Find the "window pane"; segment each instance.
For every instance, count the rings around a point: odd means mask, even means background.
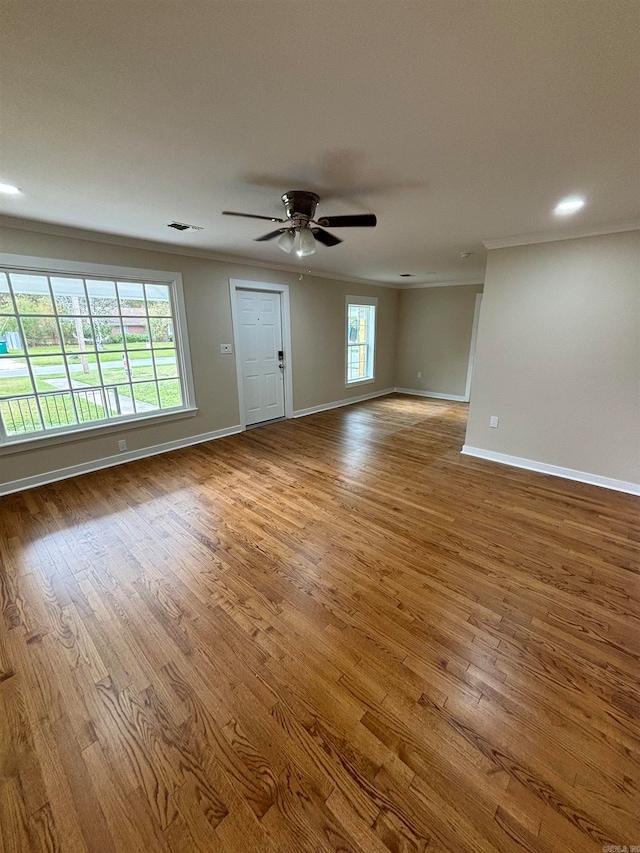
[[[105,388],[106,402],[111,417],[125,416],[130,415],[135,413],[131,385],[127,384],[122,384]]]
[[[367,339],[367,328],[368,312],[366,307],[350,306],[349,317],[349,343],[365,343]]]
[[[10,436],[42,430],[42,424],[35,397],[24,397],[16,399],[0,400],[0,413],[6,433]]]
[[[34,391],[27,366],[27,362],[26,358],[0,358],[0,397],[9,397],[27,394],[33,394]]]
[[[122,326],[119,317],[94,317],[92,321],[97,350],[117,349],[120,350],[124,347],[124,338]]]
[[[51,355],[44,357],[35,357],[30,359],[31,366],[35,377],[37,391],[47,392],[51,392],[55,390],[68,390],[68,382],[65,367],[64,356],[60,355]]]
[[[146,314],[146,310],[144,298],[144,289],[142,284],[127,282],[118,282],[117,286],[120,305],[120,313],[123,315],[136,315],[138,316]]]
[[[27,317],[22,316],[21,321],[28,352],[36,354],[43,354],[49,352],[61,352],[61,343],[59,339],[57,323],[54,317],[36,316]]]
[[[21,331],[18,320],[15,316],[0,316],[0,341],[4,341],[8,355],[16,354],[20,354],[24,352],[23,340]]]
[[[59,321],[62,334],[64,347],[67,352],[76,352],[95,349],[95,343],[93,333],[93,328],[89,318],[77,317],[60,317]]]
[[[352,381],[359,379],[366,378],[366,345],[349,346],[348,353],[348,381]]]
[[[122,320],[125,336],[126,348],[130,350],[143,349],[151,349],[148,321],[145,317],[130,317],[124,316]]]
[[[126,353],[119,351],[112,351],[107,351],[98,353],[98,359],[103,379],[104,385],[117,385],[129,382],[129,376],[130,366],[128,360],[125,361],[126,357]]]
[[[53,314],[53,305],[46,277],[41,275],[32,275],[11,273],[9,277],[11,282],[16,300],[18,313],[41,314]]]
[[[155,382],[146,382],[133,385],[134,399],[136,412],[142,413],[159,409],[158,394]]]
[[[87,280],[86,283],[89,296],[90,308],[91,313],[95,315],[118,315],[118,300],[117,302],[115,283],[111,281],[93,280]]]
[[[67,356],[67,365],[74,388],[78,385],[97,386],[102,384],[98,367],[96,353],[89,353],[85,354]]]
[[[172,313],[170,300],[169,287],[165,285],[151,284],[146,284],[145,288],[148,310],[149,315],[170,317]]]
[[[170,346],[174,346],[174,334],[173,321],[169,318],[162,318],[150,317],[150,326],[153,344],[153,348],[160,348]]]
[[[169,378],[178,376],[176,349],[164,349],[155,352],[155,357],[156,369],[158,378]]]
[[[108,350],[97,354],[102,371],[104,384],[120,384],[138,380],[153,379],[155,375],[151,353],[145,351],[125,352]]]
[[[54,429],[75,424],[76,419],[70,393],[66,392],[56,392],[39,395],[39,400],[44,422],[45,429]]]
[[[51,282],[57,314],[72,315],[85,315],[89,312],[82,279],[52,277]]]
[[[79,420],[81,422],[88,422],[102,420],[107,417],[107,413],[106,392],[101,388],[88,388],[80,390],[74,390],[73,393]]]
[[[151,352],[146,350],[135,350],[126,352],[126,358],[128,365],[129,373],[131,381],[137,381],[145,379],[153,379],[155,376],[153,361]]]
[[[14,309],[9,288],[7,277],[5,273],[0,273],[0,313],[13,313]]]
[[[158,386],[160,397],[160,404],[163,409],[178,407],[183,405],[179,380],[167,380],[158,382]]]

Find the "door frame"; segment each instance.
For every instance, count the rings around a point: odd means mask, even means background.
[[[475,301],[474,314],[472,328],[472,334],[470,346],[468,367],[464,399],[464,403],[470,401],[471,388],[475,362],[478,329],[481,305],[482,303],[483,293],[476,293]]]
[[[291,331],[289,289],[289,285],[237,279],[229,279],[234,349],[238,398],[240,413],[240,426],[243,431],[247,429],[243,390],[241,353],[239,347],[240,336],[239,331],[239,324],[238,291],[245,290],[279,293],[280,297],[282,336],[282,343],[284,354],[284,390],[285,419],[293,418],[293,396]]]

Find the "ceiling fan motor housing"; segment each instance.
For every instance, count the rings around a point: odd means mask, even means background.
[[[309,221],[314,219],[316,208],[319,201],[319,196],[312,192],[306,191],[288,191],[282,195],[282,201],[285,207],[286,215],[296,226],[305,227]]]

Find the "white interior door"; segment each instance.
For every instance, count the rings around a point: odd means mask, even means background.
[[[284,378],[279,354],[283,349],[282,336],[281,293],[247,290],[237,290],[240,353],[245,421],[249,425],[284,417],[285,412],[284,395]]]

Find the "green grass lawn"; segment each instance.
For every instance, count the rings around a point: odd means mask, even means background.
[[[90,388],[99,388],[101,384],[100,375],[96,363],[98,356],[101,364],[119,362],[121,366],[103,369],[104,383],[109,386],[117,386],[120,395],[131,399],[132,393],[135,400],[165,409],[183,405],[175,358],[175,349],[157,348],[156,358],[173,357],[172,364],[156,364],[155,373],[153,364],[141,364],[137,362],[151,359],[151,352],[147,349],[129,353],[130,369],[127,373],[122,363],[122,350],[111,346],[112,352],[86,353],[89,371],[72,371],[71,376],[74,382],[81,383]],[[0,399],[0,414],[9,435],[40,430],[42,426],[35,399],[31,398],[18,403]],[[72,402],[69,394],[62,391],[54,397],[40,398],[45,429],[53,428],[76,423]],[[35,376],[37,392],[53,392],[57,389],[47,380],[66,379],[67,375],[62,363],[62,355],[55,348],[39,347],[37,366],[54,366],[60,368],[50,374]],[[6,398],[33,394],[33,389],[30,376],[4,377],[0,370],[0,397]],[[105,416],[104,408],[74,394],[80,422],[103,420]],[[160,381],[157,392],[155,382],[146,380],[153,380],[155,375]]]
[[[40,417],[34,398],[25,398],[19,405],[16,401],[0,400],[0,412],[7,434],[12,435],[37,431],[42,429]],[[135,400],[168,409],[182,405],[182,398],[178,379],[161,381],[159,385],[160,400],[158,400],[155,383],[151,382],[130,386],[119,386],[117,391],[120,395],[131,399],[131,387]],[[61,392],[53,397],[40,398],[45,430],[77,423],[69,393]],[[77,393],[74,396],[80,422],[90,422],[106,419],[103,407],[85,399]]]
[[[160,403],[160,407],[164,409],[176,407],[182,405],[182,397],[178,379],[164,381],[159,383]],[[134,390],[135,398],[140,401],[149,403],[153,405],[157,405],[157,401],[155,395],[155,387],[151,387],[151,382],[147,385],[133,386]]]
[[[118,385],[131,381],[151,380],[155,377],[153,364],[143,365],[136,364],[139,359],[130,358],[131,368],[128,375],[123,366],[103,370],[104,382],[108,385]],[[29,375],[20,377],[5,377],[0,370],[0,397],[6,397],[32,393],[33,389]],[[60,356],[52,357],[43,363],[38,361],[38,366],[55,366],[60,368],[56,372],[44,375],[36,374],[36,389],[41,392],[52,391],[52,387],[47,380],[54,379],[66,378],[66,371],[60,361]],[[89,360],[95,366],[86,373],[82,371],[72,371],[71,376],[74,381],[83,383],[91,387],[100,386],[101,382],[97,365]],[[175,362],[168,364],[157,364],[156,373],[158,379],[177,378],[177,366]],[[121,361],[121,355],[117,352],[116,357],[104,358],[105,354],[101,354],[101,363],[108,362]]]
[[[96,363],[98,356],[101,362],[121,360],[124,344],[108,344],[98,353],[91,351],[84,353],[89,363]],[[44,365],[58,364],[62,352],[59,346],[39,346],[29,348],[29,355],[39,357],[39,364]],[[129,357],[132,361],[137,358],[151,357],[151,350],[145,342],[137,344],[128,344]],[[153,343],[152,347],[158,357],[162,357],[162,350],[174,348],[174,343],[168,342],[164,343]],[[26,354],[24,350],[9,350],[8,355],[17,358],[22,357]],[[78,361],[81,354],[77,348],[67,349],[65,355],[78,356]]]
[[[62,354],[60,347],[56,346],[39,346],[29,348],[29,355],[36,356],[40,358],[39,364],[46,365],[57,364]],[[116,360],[121,357],[119,354],[122,350],[122,345],[105,345],[104,352],[100,353],[104,360]],[[26,354],[24,350],[9,350],[8,355],[18,358]],[[96,352],[87,352],[85,354],[89,362],[96,363]],[[80,354],[75,350],[71,352],[67,352],[68,355]],[[47,359],[46,356],[53,356]]]
[[[0,376],[0,395],[4,397],[15,396],[32,393],[32,384],[29,376],[23,377],[15,377],[3,378],[1,373]]]
[[[0,414],[8,436],[38,431],[42,429],[42,421],[34,398],[28,398],[19,404],[15,401],[0,400]],[[45,398],[41,400],[42,414],[46,430],[75,424],[76,420],[72,402],[69,394],[59,394],[54,398]],[[79,421],[83,423],[101,420],[106,417],[102,407],[76,396],[76,404]]]

